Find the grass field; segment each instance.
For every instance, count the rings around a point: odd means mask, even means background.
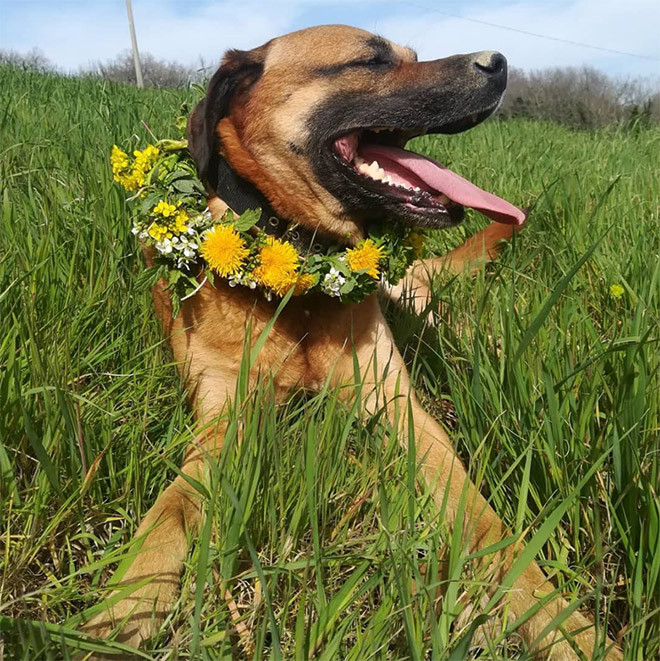
[[[518,204],[534,206],[528,225],[495,265],[476,277],[439,278],[437,288],[444,313],[436,327],[401,311],[390,310],[393,328],[428,408],[447,425],[476,482],[514,532],[538,545],[537,559],[569,601],[597,615],[600,627],[623,642],[628,660],[656,659],[660,650],[660,211],[660,129],[576,133],[552,124],[490,121],[463,136],[418,139],[418,146],[482,186]],[[158,137],[169,137],[172,118],[192,93],[136,90],[127,86],[0,70],[0,659],[62,659],[86,644],[76,630],[103,593],[103,586],[143,515],[173,476],[191,434],[192,418],[147,293],[136,281],[142,265],[124,208],[124,195],[112,181],[107,158],[112,144],[149,140],[143,120]],[[212,471],[206,521],[188,560],[180,601],[143,657],[157,659],[463,659],[471,630],[459,617],[467,595],[478,600],[486,588],[467,570],[467,554],[445,530],[405,451],[384,442],[385,432],[378,418],[362,426],[331,390],[274,408],[264,385],[228,414],[243,421],[242,442],[237,445],[232,424],[219,468]],[[481,659],[528,658],[519,641],[497,626],[484,643]],[[472,213],[464,227],[432,238],[439,252],[456,245],[485,223]]]

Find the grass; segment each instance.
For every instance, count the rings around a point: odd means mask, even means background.
[[[660,382],[660,180],[660,131],[655,129],[577,133],[552,124],[491,121],[463,136],[418,138],[417,146],[486,188],[533,209],[528,225],[497,263],[475,279],[441,277],[436,284],[444,315],[435,327],[403,311],[389,310],[393,327],[427,408],[445,423],[477,483],[509,526],[538,547],[537,559],[569,601],[597,614],[600,628],[623,640],[629,661],[656,658],[660,650]],[[174,475],[191,433],[192,418],[147,293],[136,283],[142,262],[124,214],[123,195],[112,182],[107,161],[111,144],[150,139],[142,121],[164,138],[187,92],[146,91],[95,81],[1,70],[0,80],[0,659],[68,659],[84,642],[76,631],[86,609],[92,609],[140,519]],[[447,534],[405,451],[385,442],[386,430],[378,416],[358,425],[360,402],[348,410],[332,390],[275,407],[266,382],[235,406],[223,458],[211,471],[205,522],[190,554],[178,604],[144,655],[154,659],[282,658],[287,659],[465,659],[472,631],[464,597],[483,598],[484,589],[457,539]],[[482,659],[529,658],[523,646],[497,626],[482,642]],[[473,213],[463,228],[432,237],[438,252],[456,245],[484,223]],[[237,418],[243,423],[242,443],[235,443]],[[612,283],[625,288],[620,299],[610,293]]]

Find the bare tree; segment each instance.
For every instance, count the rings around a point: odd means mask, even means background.
[[[640,80],[621,80],[613,78],[592,67],[576,68],[557,68],[529,72],[513,69],[510,75],[509,87],[502,108],[502,115],[510,117],[524,117],[547,120],[570,125],[577,128],[593,129],[616,123],[627,122],[642,113],[652,121],[653,109],[652,95]]]
[[[34,48],[26,53],[20,53],[14,50],[0,49],[0,65],[7,65],[27,71],[34,71],[44,73],[51,73],[57,71],[57,67],[47,59],[43,52],[36,48]]]
[[[168,87],[181,87],[197,79],[197,74],[195,69],[176,62],[170,62],[159,60],[149,53],[142,53],[140,56],[144,81],[145,86],[161,88]],[[112,60],[94,63],[80,72],[84,75],[96,75],[106,79],[124,83],[136,84],[136,77],[133,59],[130,51],[125,51]]]

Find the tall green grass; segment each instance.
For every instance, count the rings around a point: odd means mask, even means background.
[[[544,123],[491,121],[462,136],[418,138],[416,148],[434,156],[482,186],[518,203],[534,206],[528,225],[493,266],[476,278],[440,276],[436,284],[442,315],[436,325],[391,307],[391,323],[427,409],[446,424],[477,483],[512,530],[540,543],[538,560],[567,599],[596,614],[601,628],[623,639],[628,660],[654,659],[660,651],[660,384],[658,379],[660,327],[660,130],[579,133]],[[82,644],[81,615],[98,601],[111,570],[142,517],[174,474],[191,434],[192,418],[146,292],[135,283],[142,264],[126,219],[123,195],[112,182],[107,159],[111,144],[150,139],[145,124],[159,137],[170,136],[172,119],[193,95],[4,70],[0,79],[0,658],[66,659]],[[400,659],[465,658],[470,640],[484,647],[483,659],[528,658],[525,649],[501,627],[473,639],[465,596],[477,602],[486,592],[456,539],[446,532],[405,451],[386,442],[387,431],[378,415],[359,425],[360,402],[348,409],[332,390],[275,406],[266,382],[228,414],[243,424],[240,444],[230,424],[224,455],[210,475],[205,524],[192,549],[177,606],[145,653],[145,658]],[[442,253],[484,224],[474,213],[463,228],[433,236],[433,247]],[[619,299],[609,291],[613,283],[625,288]]]

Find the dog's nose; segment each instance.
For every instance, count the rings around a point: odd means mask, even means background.
[[[496,51],[484,51],[474,54],[473,63],[475,68],[490,77],[495,77],[506,76],[507,68],[507,60],[502,54]]]

